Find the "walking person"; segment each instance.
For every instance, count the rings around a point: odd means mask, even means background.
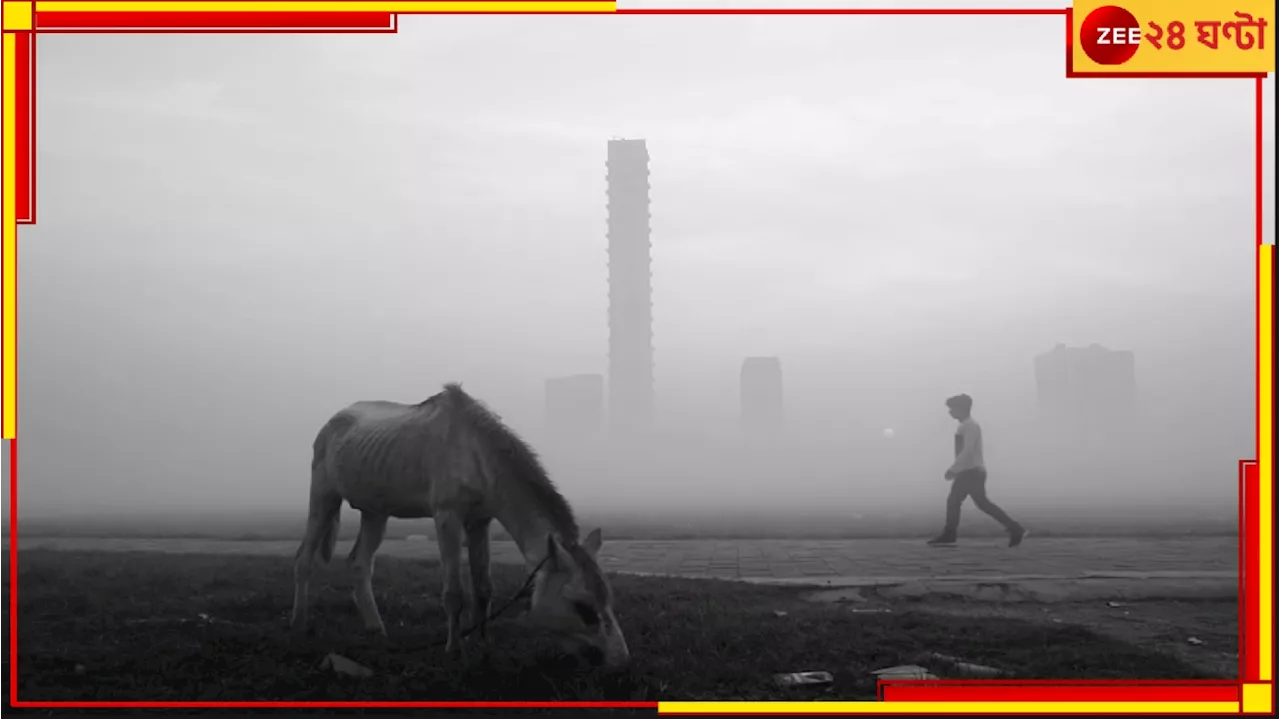
[[[999,522],[1009,534],[1009,547],[1018,546],[1026,535],[1025,529],[988,498],[985,487],[987,475],[983,453],[983,442],[981,426],[971,416],[972,398],[963,393],[946,400],[950,415],[959,422],[955,436],[955,460],[943,477],[953,483],[946,504],[946,522],[942,533],[928,542],[929,546],[950,545],[956,542],[961,507],[967,497],[971,497],[978,508]]]

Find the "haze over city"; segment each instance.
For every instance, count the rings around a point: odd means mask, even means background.
[[[992,491],[1007,508],[1067,508],[1077,512],[1180,508],[1233,518],[1238,460],[1255,456],[1253,83],[1064,80],[1061,18],[858,17],[479,17],[403,18],[396,36],[49,36],[39,39],[39,225],[22,229],[19,346],[21,512],[34,517],[160,512],[305,512],[312,438],[332,413],[359,399],[418,402],[456,380],[538,448],[573,506],[596,512],[783,511],[793,513],[941,512],[954,428],[942,400],[968,392],[985,430]],[[605,160],[610,138],[644,139],[650,156],[655,411],[651,433],[607,442],[552,433],[542,417],[546,378],[608,371]],[[1138,414],[1124,432],[1083,445],[1052,433],[1039,420],[1033,358],[1061,343],[1133,352]],[[774,443],[744,442],[739,430],[739,370],[746,356],[779,356],[785,384],[785,430]]]

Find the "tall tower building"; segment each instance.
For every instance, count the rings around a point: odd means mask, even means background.
[[[743,361],[740,377],[740,415],[742,432],[749,438],[765,438],[778,436],[783,428],[783,414],[784,410],[782,368],[778,357],[748,357]]]
[[[608,314],[609,336],[608,374],[610,423],[612,428],[622,430],[646,429],[652,417],[654,390],[654,349],[653,345],[649,178],[649,154],[644,140],[609,140],[608,145],[607,176],[607,224],[609,299]]]

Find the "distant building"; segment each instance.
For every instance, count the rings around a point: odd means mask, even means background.
[[[1082,427],[1104,428],[1127,424],[1133,420],[1137,405],[1135,354],[1129,351],[1109,350],[1096,344],[1085,347],[1068,347],[1060,343],[1052,350],[1036,357],[1034,362],[1039,406],[1042,417],[1054,423]]]
[[[740,377],[740,411],[741,427],[745,435],[759,437],[775,436],[781,433],[784,423],[783,381],[780,359],[776,357],[748,357],[743,361]]]
[[[547,379],[545,389],[545,420],[547,428],[555,432],[591,433],[599,430],[603,422],[604,399],[604,377],[598,374],[583,374],[571,376]]]
[[[652,417],[654,395],[654,349],[653,345],[649,177],[649,155],[645,140],[619,140],[608,141],[607,176],[608,328],[608,358],[609,410],[611,427],[624,431],[647,430]]]

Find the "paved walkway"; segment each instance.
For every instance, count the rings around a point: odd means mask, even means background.
[[[1010,549],[996,539],[975,539],[950,548],[930,548],[918,540],[776,540],[606,541],[599,557],[606,571],[836,586],[891,584],[909,581],[956,582],[1126,579],[1231,581],[1237,576],[1238,541],[1232,537],[1203,537],[1170,539],[1116,538],[1028,538],[1020,548]],[[139,551],[272,555],[293,558],[297,541],[226,541],[199,539],[120,539],[36,538],[20,540],[20,549]],[[380,554],[428,558],[437,556],[433,541],[386,541]],[[494,542],[492,554],[495,563],[520,563],[522,559],[511,542]],[[341,542],[336,555],[348,552],[351,542]]]

